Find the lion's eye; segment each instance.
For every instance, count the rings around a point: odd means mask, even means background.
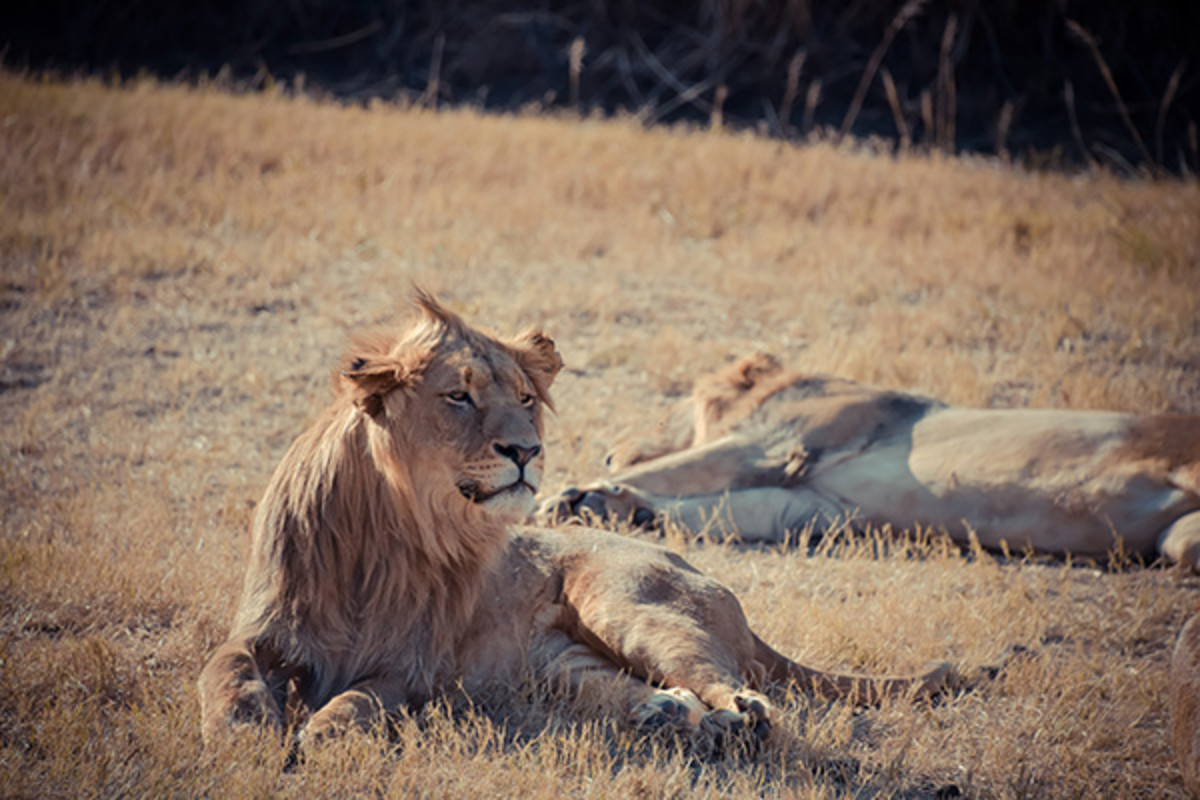
[[[519,401],[522,406],[527,407],[532,407],[534,404],[536,399],[534,395],[529,393],[523,393],[519,395]]]
[[[474,401],[468,392],[459,390],[446,393],[444,396],[450,404],[463,407],[469,407],[474,405]]]

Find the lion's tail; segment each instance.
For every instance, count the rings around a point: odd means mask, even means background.
[[[876,676],[828,672],[804,666],[782,655],[755,635],[756,660],[765,667],[767,679],[774,682],[794,684],[799,689],[834,698],[847,698],[857,703],[868,704],[876,703],[886,697],[910,695],[917,697],[934,695],[945,689],[951,678],[950,663],[937,661],[928,663],[919,673],[908,676]]]

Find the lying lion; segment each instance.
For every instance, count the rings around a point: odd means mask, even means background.
[[[615,474],[583,489],[571,489],[542,505],[542,518],[562,519],[584,511],[646,523],[670,521],[687,530],[717,536],[736,533],[742,540],[780,542],[807,528],[819,533],[847,520],[904,530],[916,525],[942,529],[964,544],[973,532],[984,547],[1104,558],[1119,546],[1146,559],[1160,555],[1195,570],[1200,552],[1200,417],[1061,410],[1004,410],[957,408],[926,397],[878,389],[835,377],[786,373],[774,357],[757,353],[698,383],[691,397],[676,405],[651,436],[619,445],[608,457]]]
[[[244,587],[230,636],[205,665],[199,683],[206,740],[247,722],[282,730],[290,683],[311,713],[301,733],[302,741],[373,723],[393,708],[412,706],[455,684],[472,693],[529,676],[598,699],[621,710],[639,730],[667,727],[704,741],[740,736],[752,747],[769,732],[773,709],[759,690],[777,681],[868,700],[885,693],[939,690],[948,673],[943,663],[911,678],[875,678],[818,672],[783,657],[753,634],[733,593],[667,550],[598,531],[509,529],[532,511],[542,471],[542,409],[562,361],[551,339],[535,331],[509,341],[487,337],[421,293],[421,318],[399,336],[362,340],[351,350],[336,378],[337,400],[289,449],[258,506]]]
[[[1200,797],[1200,612],[1188,620],[1181,630],[1174,650],[1169,672],[1168,689],[1168,701],[1171,713],[1171,726],[1172,742],[1183,777],[1185,786],[1193,797]]]

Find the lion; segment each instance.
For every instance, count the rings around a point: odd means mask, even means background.
[[[563,363],[553,341],[537,329],[505,340],[475,330],[424,292],[417,292],[418,318],[398,335],[361,338],[352,345],[335,377],[334,403],[290,446],[256,511],[250,557],[230,636],[212,655],[198,678],[206,741],[243,728],[288,729],[289,691],[309,712],[297,736],[301,744],[376,724],[391,712],[419,705],[453,687],[474,695],[532,677],[618,711],[638,731],[666,730],[693,740],[762,743],[777,713],[763,691],[779,683],[870,702],[884,695],[937,693],[951,676],[949,664],[934,663],[915,676],[878,677],[817,671],[782,656],[753,633],[732,591],[666,549],[599,530],[560,531],[517,526],[532,513],[543,470],[543,408],[552,408],[548,389]]]
[[[806,531],[817,535],[849,522],[897,531],[919,526],[947,532],[956,542],[1002,551],[1027,551],[1101,559],[1120,551],[1144,559],[1163,557],[1195,571],[1200,553],[1200,416],[1142,415],[1101,411],[964,408],[910,393],[881,389],[837,377],[791,373],[775,357],[758,352],[701,381],[650,435],[622,442],[609,455],[610,477],[579,489],[571,488],[542,504],[539,519],[562,520],[584,512],[651,525],[671,523],[688,532],[719,538],[732,533],[747,542],[786,542]]]
[[[1193,797],[1200,797],[1200,613],[1196,613],[1183,625],[1177,640],[1170,665],[1168,684],[1168,701],[1170,708],[1172,742],[1182,774],[1185,786]]]

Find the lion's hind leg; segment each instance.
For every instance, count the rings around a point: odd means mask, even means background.
[[[626,718],[633,730],[643,735],[675,737],[687,743],[697,753],[705,756],[733,749],[736,742],[743,752],[756,752],[770,730],[770,706],[766,698],[752,691],[729,685],[720,690],[710,685],[708,695],[724,699],[725,706],[714,708],[689,687],[681,685],[656,685],[617,666],[612,660],[586,644],[574,640],[561,631],[557,631],[542,642],[539,651],[548,656],[539,671],[541,678],[569,692],[577,701]]]
[[[654,686],[623,671],[610,659],[588,645],[573,639],[563,630],[554,629],[537,641],[532,650],[535,676],[553,690],[571,697],[575,702],[614,714],[630,713],[630,721],[637,727],[666,725],[685,720],[686,715],[680,706],[669,698],[656,698],[657,691]]]
[[[628,561],[615,580],[580,581],[574,588],[580,638],[596,641],[615,663],[661,688],[645,705],[635,707],[634,714],[656,718],[657,711],[686,707],[689,734],[697,752],[705,754],[758,752],[770,734],[776,713],[769,699],[754,689],[767,683],[767,669],[755,659],[756,639],[734,594],[718,582],[699,574],[674,554],[652,547],[638,569],[629,569]]]
[[[277,732],[282,732],[284,720],[282,708],[286,698],[287,678],[268,682],[248,641],[235,639],[227,642],[216,651],[203,668],[199,680],[203,738],[210,743],[224,732],[243,726],[265,726]]]

